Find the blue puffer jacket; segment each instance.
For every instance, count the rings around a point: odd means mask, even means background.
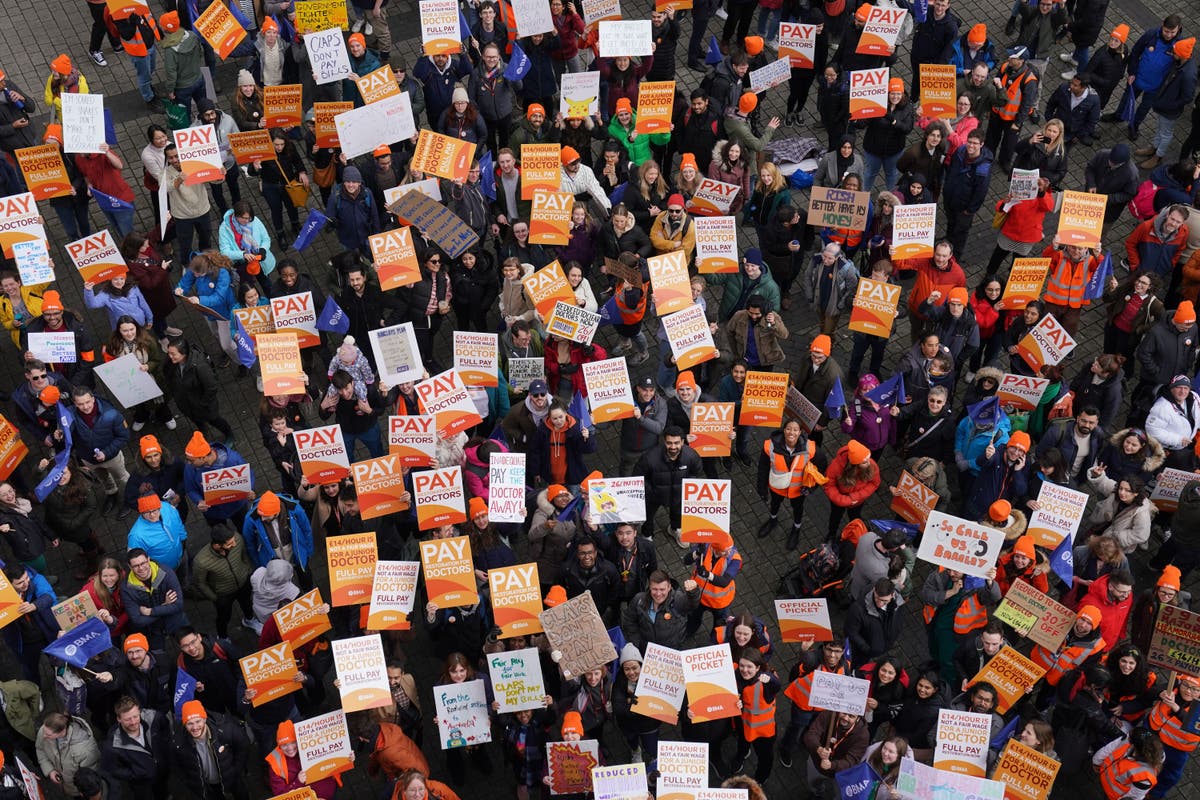
[[[306,569],[313,552],[313,536],[309,519],[296,499],[286,494],[278,494],[282,510],[286,511],[292,546],[296,561],[302,569]],[[255,567],[265,567],[272,559],[279,558],[270,542],[256,500],[253,510],[245,516],[242,532],[248,554]]]
[[[994,156],[991,150],[985,147],[981,148],[981,156],[969,165],[966,160],[966,145],[962,145],[954,153],[943,177],[942,201],[944,209],[976,213],[980,209],[986,197],[990,180],[990,172]]]
[[[975,63],[985,63],[990,70],[994,70],[997,62],[993,43],[990,38],[986,39],[983,46],[971,61],[967,63],[969,56],[969,47],[967,43],[968,32],[958,37],[947,49],[943,59],[956,67],[956,74],[961,77],[971,71]]]
[[[212,443],[211,447],[216,454],[216,459],[213,464],[201,470],[189,463],[184,466],[184,485],[186,493],[194,504],[198,504],[204,500],[202,477],[203,472],[247,463],[246,459],[236,451],[221,443]],[[248,501],[225,503],[207,508],[203,515],[211,522],[228,519],[240,512],[244,512],[248,506]],[[254,471],[251,467],[251,485],[254,485]]]
[[[969,416],[964,417],[957,426],[955,437],[955,456],[960,469],[965,467],[969,473],[978,475],[980,467],[977,459],[983,456],[990,443],[995,446],[999,452],[1003,452],[1003,446],[1007,443],[1011,430],[1011,423],[1007,415],[1001,413],[999,422],[994,429],[978,429]]]
[[[1131,52],[1128,63],[1128,74],[1136,76],[1133,86],[1138,92],[1155,92],[1161,85],[1174,60],[1172,44],[1184,38],[1182,30],[1172,42],[1166,42],[1161,38],[1161,27],[1155,27],[1142,35],[1135,44]]]
[[[1194,57],[1183,63],[1174,59],[1165,75],[1161,86],[1152,103],[1152,109],[1161,116],[1170,119],[1177,119],[1192,100],[1196,92],[1198,63]]]
[[[163,503],[160,510],[161,516],[159,522],[150,522],[140,515],[134,523],[127,537],[127,549],[139,548],[144,549],[149,557],[157,563],[176,571],[183,558],[184,548],[187,532],[177,510],[169,503]]]
[[[235,300],[231,287],[231,276],[229,270],[222,269],[214,276],[205,275],[198,277],[189,270],[185,270],[177,287],[186,296],[194,291],[200,303],[229,319],[232,314],[231,310]]]
[[[106,460],[114,458],[129,441],[129,432],[123,417],[112,405],[98,397],[95,398],[97,415],[90,426],[78,411],[72,411],[71,432],[75,451],[78,457],[92,463],[97,463],[93,455],[95,450],[102,451]]]
[[[339,243],[347,250],[358,250],[365,253],[369,249],[368,237],[380,231],[379,212],[370,191],[361,188],[357,197],[352,197],[345,193],[344,186],[338,185],[330,196],[325,213],[335,227]]]

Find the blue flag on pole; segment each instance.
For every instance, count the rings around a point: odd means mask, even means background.
[[[1084,300],[1098,300],[1102,298],[1107,281],[1113,275],[1111,254],[1107,252],[1101,262],[1085,286],[1083,296]]]
[[[844,651],[844,658],[848,666],[853,664],[853,655],[850,640],[848,636],[846,636],[843,643]]]
[[[191,21],[194,22],[200,15],[198,7],[198,0],[185,0],[188,13]],[[191,28],[191,24],[186,27]]]
[[[491,433],[488,438],[502,444],[507,448],[509,443],[501,425],[498,423]]]
[[[905,396],[905,387],[902,373],[896,372],[893,376],[874,389],[864,394],[867,398],[880,405],[895,406],[902,404]]]
[[[919,533],[920,527],[910,523],[893,520],[873,519],[869,523],[882,533],[886,533],[892,530],[899,530],[904,532],[910,541]]]
[[[345,334],[349,332],[350,322],[348,317],[331,295],[327,297],[315,324],[319,331],[331,332]]]
[[[55,456],[53,465],[35,488],[35,495],[41,503],[53,492],[66,469],[73,446],[71,428],[73,421],[73,413],[60,401],[56,406],[59,418],[58,424],[63,433],[64,448]]]
[[[458,11],[460,32],[460,40],[466,41],[471,35],[470,26],[469,26],[460,6]]]
[[[113,646],[109,630],[106,624],[98,618],[90,618],[58,638],[42,650],[49,656],[57,658],[73,666],[85,668],[89,660],[109,649]]]
[[[620,323],[620,316],[615,295],[614,295],[599,309],[600,321],[599,326],[610,325],[614,325]]]
[[[835,382],[828,395],[825,401],[824,406],[830,417],[836,417],[837,409],[843,408],[846,404],[843,388],[839,377],[835,377]]]
[[[565,521],[571,518],[580,507],[583,501],[582,494],[573,498],[563,509],[556,518],[560,521]]]
[[[120,199],[104,193],[93,187],[91,190],[91,195],[101,209],[111,211],[132,210],[134,207],[132,203]]]
[[[105,108],[103,110],[104,119],[105,141],[111,147],[116,147],[118,142],[114,120],[111,109]]]
[[[587,401],[580,392],[575,392],[569,405],[568,409],[568,413],[576,419],[581,428],[593,428]]]
[[[183,704],[194,699],[198,680],[180,667],[177,671],[174,692],[174,710],[177,718],[182,718],[182,708]]]
[[[302,251],[312,244],[316,237],[330,220],[320,211],[316,209],[311,209],[308,214],[293,245],[297,251]]]
[[[608,634],[617,654],[616,658],[610,663],[612,675],[620,668],[620,654],[626,643],[622,629],[618,626],[608,629]]]
[[[711,65],[720,64],[723,60],[718,41],[715,35],[711,35],[707,53],[705,59],[705,65]]]
[[[866,761],[836,773],[835,778],[838,788],[839,800],[861,800],[869,796],[869,791],[873,785],[881,779],[871,766]]]
[[[497,199],[494,163],[490,151],[486,150],[479,160],[480,178],[480,188],[483,195],[493,202]]]
[[[1069,586],[1073,584],[1073,574],[1074,570],[1072,544],[1071,536],[1066,536],[1060,543],[1054,552],[1051,559],[1051,567],[1055,574]]]
[[[926,19],[928,8],[928,0],[913,0],[912,5],[912,10],[914,21],[917,23],[923,23]]]
[[[1018,714],[997,733],[990,741],[990,749],[998,750],[1004,747],[1005,743],[1013,736],[1022,716]]]
[[[999,400],[995,395],[967,407],[968,414],[973,424],[980,427],[994,426],[999,423],[1001,411]]]
[[[253,342],[237,315],[232,315],[232,323],[231,334],[236,346],[238,360],[241,365],[248,368],[254,364],[257,359]]]
[[[239,8],[239,4],[236,2],[231,2],[226,4],[232,15],[242,27],[244,29],[248,31],[251,27],[249,21]]]
[[[512,49],[509,61],[504,72],[504,77],[511,81],[522,80],[530,70],[532,66],[531,60],[525,54],[516,41],[512,42]]]

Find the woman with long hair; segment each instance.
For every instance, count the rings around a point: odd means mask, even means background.
[[[309,186],[309,177],[304,163],[294,142],[282,128],[272,128],[269,133],[275,153],[274,159],[256,162],[260,172],[261,190],[271,212],[275,241],[286,242],[283,224],[283,213],[285,205],[289,222],[289,232],[293,238],[299,233],[299,221],[297,208],[286,191],[287,185],[298,181],[306,190]],[[264,258],[258,278],[265,293],[270,290],[265,278],[275,266],[273,256],[269,261]],[[270,248],[270,240],[258,243],[264,248]],[[228,220],[223,220],[222,227],[229,226]],[[223,235],[222,251],[226,251]]]
[[[980,346],[972,355],[969,361],[968,383],[974,379],[973,374],[983,366],[991,363],[1001,350],[1003,342],[1003,332],[999,302],[1003,292],[1003,284],[994,276],[985,276],[969,297],[969,304],[979,328]]]
[[[164,367],[164,382],[182,413],[203,433],[211,426],[222,432],[226,445],[232,445],[234,435],[231,427],[220,411],[216,379],[206,357],[202,353],[194,352],[191,345],[184,338],[174,337],[169,340],[166,350],[167,363]]]
[[[93,528],[94,521],[100,516],[99,511],[104,502],[102,487],[88,472],[79,468],[78,464],[70,460],[59,479],[57,486],[46,498],[43,503],[46,525],[63,539],[79,547],[83,561],[73,577],[83,579],[92,574],[103,551]],[[39,464],[39,471],[46,472],[54,462],[43,458]]]
[[[56,548],[59,543],[58,537],[33,515],[33,506],[31,501],[18,495],[11,482],[0,482],[0,541],[6,542],[14,559],[44,575],[47,570],[45,555],[47,544]]]
[[[1123,401],[1123,390],[1124,378],[1123,365],[1126,360],[1124,356],[1105,353],[1098,356],[1089,364],[1083,365],[1075,377],[1070,383],[1070,390],[1074,392],[1073,407],[1079,409],[1094,405],[1099,411],[1099,426],[1103,429],[1110,430]]]
[[[1146,716],[1157,700],[1158,677],[1155,671],[1151,669],[1144,652],[1132,642],[1125,642],[1111,650],[1105,660],[1113,681],[1104,689],[1105,709],[1109,714],[1122,720],[1132,726],[1138,725]]]
[[[454,90],[452,102],[436,121],[436,130],[441,134],[476,144],[484,143],[487,138],[487,127],[476,106],[469,101],[467,91],[461,87]]]
[[[902,759],[909,757],[909,747],[906,738],[895,736],[885,739],[865,760],[879,777],[879,781],[874,781],[866,800],[898,800],[900,795],[896,785]]]
[[[568,236],[569,240],[568,244],[560,249],[558,257],[564,268],[572,262],[581,269],[585,278],[589,276],[597,259],[600,225],[593,217],[587,203],[576,201],[573,206]]]
[[[137,359],[141,371],[150,375],[164,392],[164,396],[133,406],[133,420],[131,428],[134,432],[141,431],[152,415],[156,422],[167,425],[170,430],[175,428],[174,420],[164,399],[166,394],[162,376],[163,354],[160,344],[149,331],[130,316],[124,315],[116,320],[112,336],[103,347],[103,358],[107,362],[130,354]]]
[[[311,507],[310,524],[314,533],[320,531],[324,538],[341,534],[343,519],[347,512],[345,503],[346,499],[355,499],[352,481],[348,478],[341,481],[317,486],[300,477],[297,496],[302,502]]]
[[[1157,275],[1139,270],[1120,283],[1114,278],[1110,278],[1103,297],[1106,307],[1106,322],[1104,330],[1103,352],[1120,354],[1129,362],[1142,338],[1167,312],[1161,299],[1162,285]]]
[[[115,641],[123,637],[129,618],[124,608],[121,589],[125,576],[125,570],[117,559],[108,556],[99,558],[96,564],[96,571],[84,584],[82,590],[88,593],[97,609],[97,617],[108,626],[110,634]]]
[[[748,649],[757,651],[765,658],[769,658],[773,650],[769,631],[763,622],[746,611],[736,615],[731,615],[726,618],[725,623],[715,628],[713,632],[713,641],[718,644],[728,642],[734,665],[738,663],[743,652]]]
[[[741,714],[740,723],[737,727],[738,739],[733,765],[733,773],[741,773],[752,748],[756,756],[756,768],[753,776],[756,781],[764,784],[771,774],[774,759],[776,699],[783,689],[780,680],[767,665],[764,656],[757,649],[744,648],[738,658],[736,670],[736,686],[739,694]]]
[[[87,307],[94,309],[103,308],[107,313],[110,325],[115,329],[118,319],[124,317],[131,318],[137,325],[148,327],[153,324],[153,314],[140,290],[129,278],[127,274],[120,274],[96,286],[90,282],[83,282],[83,298]]]
[[[1058,119],[1050,119],[1043,125],[1042,130],[1034,133],[1017,144],[1015,149],[1014,168],[1028,170],[1038,170],[1041,178],[1047,179],[1053,190],[1059,190],[1067,172],[1068,166],[1063,122]]]
[[[152,325],[155,336],[160,339],[167,335],[178,335],[182,332],[177,328],[168,327],[166,320],[177,304],[170,280],[170,261],[164,259],[148,237],[135,231],[126,236],[120,246],[120,252],[129,271],[129,277],[137,286],[151,312]],[[182,258],[188,258],[190,254],[182,254]]]
[[[935,202],[940,196],[945,160],[949,146],[947,140],[948,130],[944,122],[936,120],[926,125],[921,139],[906,148],[901,155],[897,163],[897,168],[902,175],[922,174],[925,178],[925,187],[930,193]]]
[[[263,93],[256,84],[253,77],[249,71],[243,69],[238,71],[237,80],[237,90],[233,100],[231,113],[234,121],[242,132],[257,130],[265,128],[265,118],[263,114]]]
[[[618,260],[623,253],[633,253],[644,258],[653,255],[655,251],[650,241],[646,230],[637,226],[634,215],[623,203],[619,203],[614,208],[609,220],[603,224],[600,235],[600,255],[605,259]],[[610,280],[616,279],[610,276]]]
[[[464,683],[478,679],[483,681],[488,708],[492,709],[493,697],[489,675],[484,672],[478,672],[462,652],[452,652],[446,659],[442,671],[434,688],[435,694],[440,686]],[[457,743],[446,749],[446,765],[449,773],[461,777],[465,775],[465,763],[464,754],[469,754],[473,765],[481,774],[488,775],[493,771],[488,744],[465,746],[461,743]],[[440,728],[439,721],[435,716],[434,724]]]
[[[681,158],[676,178],[674,182],[676,190],[688,201],[692,199],[698,190],[704,178],[699,171],[695,156],[690,153],[684,153]]]
[[[230,258],[217,251],[205,251],[192,258],[188,264],[175,291],[176,296],[185,298],[189,302],[211,309],[222,318],[218,320],[205,316],[209,329],[218,341],[224,354],[217,367],[229,366],[237,360],[238,352],[231,335],[230,322],[235,297],[231,288],[232,278]]]
[[[1057,756],[1054,750],[1055,741],[1052,728],[1049,722],[1038,719],[1034,719],[1026,722],[1018,738],[1021,743],[1042,754],[1047,755],[1057,760]]]
[[[885,656],[875,661],[861,666],[857,671],[859,677],[867,679],[870,683],[866,708],[866,716],[869,729],[873,738],[880,727],[885,724],[890,724],[902,707],[910,690],[908,674],[898,660],[891,656]]]
[[[1129,562],[1114,537],[1105,535],[1090,536],[1085,543],[1075,546],[1072,553],[1074,568],[1071,588],[1059,601],[1070,607],[1074,607],[1096,579],[1118,570],[1129,570]]]
[[[664,178],[660,165],[653,159],[649,159],[637,167],[637,178],[625,192],[623,200],[627,208],[633,214],[638,226],[648,230],[652,222],[666,208],[670,187]]]
[[[1133,553],[1148,541],[1157,507],[1149,499],[1150,492],[1142,478],[1132,475],[1115,480],[1105,475],[1104,464],[1098,464],[1087,471],[1087,482],[1101,500],[1085,523],[1085,529],[1101,535],[1108,535],[1115,539],[1122,551],[1128,555]]]
[[[744,208],[744,219],[753,223],[758,234],[760,245],[763,240],[763,233],[775,218],[779,208],[791,204],[791,195],[787,179],[773,162],[767,161],[758,170],[758,181]]]
[[[392,796],[393,800],[460,800],[457,794],[445,784],[439,781],[431,779],[425,774],[415,769],[409,769],[402,773],[396,781],[395,788]]]
[[[740,211],[750,193],[750,180],[752,167],[740,142],[732,139],[717,142],[714,146],[708,172],[708,178],[739,186],[740,190],[730,205],[728,215],[735,215]]]

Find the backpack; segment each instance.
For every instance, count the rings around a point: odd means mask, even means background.
[[[1135,218],[1141,220],[1151,219],[1155,216],[1154,199],[1159,188],[1151,179],[1146,179],[1139,185],[1134,197],[1128,202],[1128,209]]]
[[[787,598],[820,596],[828,589],[836,587],[840,582],[837,577],[841,569],[841,564],[837,547],[833,542],[824,542],[800,556],[798,567],[783,578],[777,591],[777,596]]]

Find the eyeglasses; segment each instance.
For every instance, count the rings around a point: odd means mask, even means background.
[[[541,393],[532,393],[531,396],[534,397],[543,397],[547,396],[548,393],[543,392]]]
[[[28,376],[30,380],[34,381],[38,381],[45,380],[49,377],[44,373],[39,375],[32,375]]]
[[[437,257],[433,258],[431,258],[427,259],[427,263],[440,263],[441,259]]]
[[[682,215],[684,213],[683,209],[668,209],[668,213],[674,216],[678,215]]]

